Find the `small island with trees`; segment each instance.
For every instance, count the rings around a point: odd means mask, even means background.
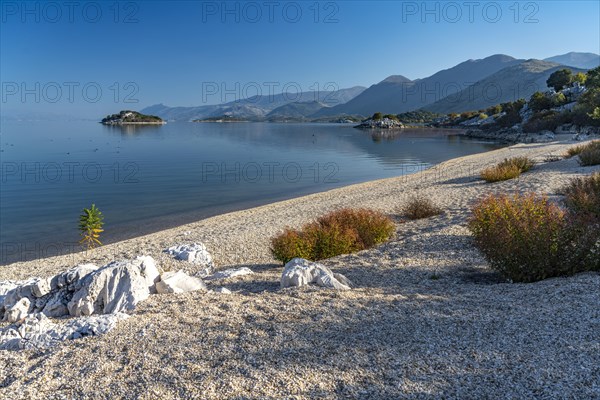
[[[400,129],[404,128],[404,126],[397,116],[389,114],[385,115],[379,112],[375,112],[373,116],[363,121],[358,125],[354,128],[365,129]]]
[[[129,110],[124,110],[116,114],[109,115],[101,120],[101,123],[105,125],[160,125],[167,123],[158,116],[148,115],[142,114],[138,112]]]

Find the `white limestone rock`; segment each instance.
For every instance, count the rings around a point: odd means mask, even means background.
[[[49,296],[41,310],[43,314],[49,317],[59,317],[69,315],[69,311],[67,305],[73,296],[73,292],[63,289],[56,292]],[[38,309],[41,307],[35,307]]]
[[[201,290],[207,290],[207,289],[204,283],[200,278],[190,276],[180,269],[179,271],[171,271],[163,273],[160,277],[160,280],[156,284],[156,291],[159,293],[180,293]]]
[[[13,291],[15,289],[23,284],[23,282],[17,281],[0,281],[0,317],[3,316],[3,312],[5,301],[5,299],[9,292]]]
[[[92,264],[80,265],[48,279],[32,278],[25,281],[8,281],[0,282],[0,316],[13,324],[0,329],[0,349],[21,349],[47,347],[64,340],[106,333],[120,320],[128,316],[121,312],[133,309],[137,303],[148,298],[151,293],[156,293],[155,285],[159,278],[159,272],[153,259],[146,256],[131,260],[113,262],[100,268]],[[47,317],[63,317],[68,315],[75,316],[79,318],[64,319],[56,323],[50,321]]]
[[[76,318],[54,322],[49,319],[42,313],[35,313],[27,316],[21,324],[14,324],[0,330],[0,350],[14,350],[51,347],[65,340],[78,339],[87,336],[93,336],[107,333],[115,327],[118,321],[128,318],[127,314],[119,313]]]
[[[354,286],[354,283],[351,281],[345,276],[341,274],[337,273],[333,273],[334,278],[339,282],[344,285],[350,287],[350,288]]]
[[[48,316],[57,317],[68,315],[67,303],[71,300],[74,290],[74,284],[84,276],[97,269],[98,267],[92,264],[82,264],[47,279],[37,278],[33,278],[23,281],[10,281],[0,282],[0,315],[7,319],[6,312],[22,299],[27,298],[30,302],[30,306],[29,313],[42,312]]]
[[[349,290],[353,285],[351,281],[341,274],[335,274],[328,268],[321,264],[300,258],[295,258],[285,264],[280,283],[281,288],[297,286],[304,286],[310,284],[315,284],[322,287],[332,288],[339,290]]]
[[[60,317],[65,315],[69,315],[68,304],[71,300],[76,290],[77,283],[84,277],[100,268],[94,264],[81,264],[54,276],[47,280],[50,288],[50,292],[36,299],[36,305],[34,311],[43,313],[49,317]]]
[[[201,267],[198,276],[204,277],[211,274],[213,271],[214,266],[211,254],[208,251],[203,243],[194,243],[190,244],[186,244],[170,247],[163,251],[172,255],[179,260],[186,261]]]
[[[3,319],[7,321],[7,312],[23,298],[28,298],[31,304],[35,303],[35,297],[33,293],[33,285],[41,278],[30,278],[29,280],[21,281],[3,282],[2,287],[5,292],[2,296],[0,292],[0,310],[3,314]]]
[[[50,279],[50,284],[51,290],[54,290],[63,288],[68,287],[77,282],[82,278],[87,275],[99,269],[99,267],[94,264],[87,263],[89,264],[81,264],[57,275],[51,278]]]
[[[216,293],[225,294],[230,294],[232,293],[231,290],[228,289],[224,287],[222,287],[215,290]]]
[[[51,292],[50,280],[48,279],[39,279],[39,280],[35,282],[32,286],[32,291],[33,295],[37,298],[41,297]]]
[[[110,313],[130,310],[140,301],[144,300],[155,291],[154,285],[160,274],[152,257],[140,257],[136,260],[115,262],[100,268],[93,264],[82,264],[47,279],[34,278],[18,282],[10,281],[0,282],[0,313],[4,320],[15,321],[33,313],[42,313],[50,317],[90,315],[92,313]]]
[[[204,279],[208,280],[215,280],[226,279],[244,275],[253,274],[253,272],[250,268],[246,267],[243,267],[235,269],[229,269],[221,271],[218,271]]]
[[[152,257],[144,256],[132,260],[116,261],[108,264],[79,280],[76,286],[76,290],[67,306],[70,316],[90,315],[95,313],[102,314],[129,311],[133,309],[137,303],[147,299],[151,293],[155,292],[155,284],[159,277],[159,272]]]
[[[30,306],[30,301],[26,296],[17,302],[6,310],[5,317],[7,321],[12,323],[20,320],[26,317],[29,312]]]

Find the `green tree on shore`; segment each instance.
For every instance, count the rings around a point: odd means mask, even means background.
[[[600,88],[600,67],[597,67],[587,72],[585,84],[588,89]]]
[[[548,86],[554,88],[554,90],[558,92],[567,86],[571,83],[573,79],[573,75],[570,69],[562,69],[552,73],[546,82]]]

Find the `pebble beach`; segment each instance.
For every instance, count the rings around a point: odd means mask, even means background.
[[[222,215],[78,253],[0,266],[0,280],[21,280],[34,276],[47,277],[82,263],[106,264],[111,261],[145,255],[153,257],[162,271],[184,270],[194,275],[194,265],[176,260],[162,250],[181,243],[203,242],[212,256],[217,270],[248,267],[255,273],[215,282],[205,281],[209,289],[227,288],[232,293],[198,292],[153,295],[107,334],[62,342],[59,346],[42,350],[0,351],[0,399],[304,399],[308,398],[395,399],[512,399],[535,398],[600,399],[600,273],[586,273],[528,284],[509,283],[491,269],[473,244],[466,226],[473,203],[491,193],[537,192],[560,202],[559,190],[573,178],[599,171],[600,167],[581,167],[575,158],[560,159],[574,142],[567,140],[548,143],[518,144],[497,150],[450,160],[419,173],[364,183]],[[287,227],[298,227],[323,214],[344,207],[370,207],[390,215],[396,223],[396,234],[390,241],[375,248],[322,261],[324,265],[349,278],[357,286],[348,292],[312,287],[279,289],[282,266],[269,252],[270,239]],[[534,168],[517,179],[488,185],[478,177],[482,169],[514,156],[527,156],[537,161]],[[445,211],[442,215],[418,221],[406,221],[399,211],[409,198],[417,194],[429,198]]]

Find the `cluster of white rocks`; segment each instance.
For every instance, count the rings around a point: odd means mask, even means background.
[[[101,267],[92,264],[82,264],[49,278],[31,278],[25,281],[0,281],[0,316],[2,320],[13,324],[0,329],[0,349],[19,349],[51,346],[59,341],[106,333],[115,326],[116,322],[127,317],[127,312],[133,311],[136,305],[156,293],[179,293],[207,289],[201,278],[190,276],[181,270],[161,273],[153,257],[144,256],[131,260],[114,261]],[[202,244],[177,246],[188,252],[187,258],[179,258],[201,265],[204,271],[212,271],[213,265],[211,256]],[[49,318],[61,318],[53,323]]]
[[[0,349],[44,347],[54,344],[58,341],[105,333],[114,327],[117,321],[126,317],[125,313],[133,310],[137,303],[146,299],[153,293],[157,293],[156,284],[161,278],[153,257],[144,256],[131,260],[114,261],[102,267],[91,264],[79,265],[50,278],[34,278],[19,282],[10,281],[0,282],[0,314],[3,320],[14,324],[0,330]],[[49,318],[75,317],[57,323],[51,322]]]
[[[202,243],[171,247],[165,251],[179,259],[199,265],[203,276],[190,276],[184,270],[160,272],[153,257],[144,256],[131,260],[114,261],[101,267],[91,264],[82,264],[49,278],[31,278],[25,281],[0,281],[0,318],[12,324],[0,329],[0,350],[8,350],[49,347],[61,341],[106,333],[112,329],[118,321],[127,318],[139,302],[146,300],[151,295],[157,293],[178,293],[208,290],[203,280],[216,281],[252,274],[252,270],[246,267],[215,272],[210,275],[204,274],[213,270],[212,257]],[[282,288],[315,284],[319,286],[341,290],[349,290],[353,285],[344,275],[334,273],[321,264],[296,257],[286,264],[280,282]],[[219,293],[232,293],[223,287],[215,291]],[[55,322],[49,318],[60,318]]]

